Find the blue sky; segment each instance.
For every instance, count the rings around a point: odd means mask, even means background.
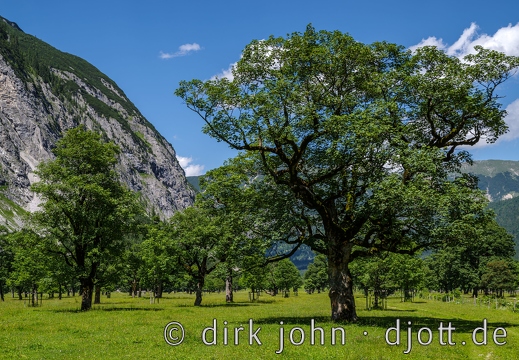
[[[9,0],[0,6],[0,15],[16,23],[25,31],[61,50],[84,58],[114,80],[147,118],[174,147],[188,175],[200,174],[219,166],[236,153],[201,132],[203,121],[172,94],[181,80],[201,79],[205,80],[228,71],[232,63],[237,61],[243,48],[253,39],[264,39],[270,35],[281,36],[294,32],[303,32],[307,24],[312,23],[317,30],[338,30],[349,33],[357,40],[367,43],[384,40],[411,47],[426,41],[441,46],[456,56],[468,51],[476,43],[499,49],[513,55],[519,55],[519,1],[441,1],[427,2],[405,1],[283,1],[182,1],[151,0],[147,1],[117,0],[64,1],[50,0]],[[484,145],[471,149],[474,159],[502,159],[519,160],[519,75],[502,86],[503,103],[510,113],[507,118],[511,131],[496,144]]]

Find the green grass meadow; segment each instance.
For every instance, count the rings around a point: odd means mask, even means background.
[[[336,324],[329,321],[330,304],[327,294],[301,294],[287,298],[262,295],[258,302],[249,303],[247,291],[235,293],[235,303],[227,305],[224,301],[224,294],[204,294],[203,307],[193,307],[194,296],[182,293],[168,294],[157,303],[151,304],[148,297],[134,298],[115,292],[109,300],[103,295],[101,305],[95,305],[91,312],[79,312],[80,298],[44,299],[41,307],[27,307],[27,300],[18,300],[7,296],[5,302],[0,302],[0,358],[5,359],[227,359],[508,359],[519,359],[519,313],[475,305],[467,298],[465,304],[448,303],[432,300],[417,299],[413,302],[401,302],[399,297],[389,298],[387,310],[365,310],[365,297],[358,295],[357,309],[360,320],[357,324]],[[164,327],[174,321],[182,324],[185,336],[182,344],[175,346],[168,345],[164,339]],[[397,318],[401,322],[400,346],[389,346],[385,339],[386,330],[396,325]],[[483,325],[483,319],[487,319],[487,345],[476,346],[472,340],[472,331]],[[217,320],[217,345],[204,345],[201,335],[204,329],[213,325],[213,319]],[[446,327],[452,322],[452,340],[456,345],[440,345],[439,331],[440,321]],[[429,328],[433,336],[431,345],[419,345],[416,333],[422,328]],[[253,320],[253,332],[261,328],[256,334],[263,345],[249,344],[249,320]],[[324,345],[320,345],[320,330],[315,330],[315,345],[311,344],[311,320],[325,333]],[[496,345],[493,338],[494,328],[504,327],[508,336],[496,340],[507,344]],[[340,330],[336,330],[336,344],[332,346],[332,328],[343,328],[346,335],[345,344],[341,344]],[[411,321],[412,350],[406,355],[408,321]],[[304,342],[298,346],[290,344],[290,331],[294,344],[301,341],[301,328],[305,333]],[[280,351],[280,328],[284,331],[284,349]],[[233,344],[235,328],[245,328],[238,332],[238,345]],[[423,343],[428,342],[429,332],[424,329],[421,334]],[[207,331],[207,342],[213,341],[213,331]],[[389,341],[396,341],[396,331],[391,331]],[[179,331],[166,331],[173,337],[180,335]],[[224,344],[224,332],[227,331],[228,345]],[[480,342],[484,339],[480,332],[475,339]],[[447,343],[447,329],[442,340]]]

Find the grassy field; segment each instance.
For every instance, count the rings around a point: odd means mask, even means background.
[[[398,297],[390,298],[387,310],[365,311],[365,298],[359,296],[357,300],[358,314],[361,319],[357,324],[335,324],[329,321],[329,302],[327,294],[303,294],[286,298],[262,295],[259,302],[249,303],[247,292],[237,292],[234,304],[225,305],[223,293],[204,295],[203,307],[193,308],[194,296],[186,294],[167,294],[159,303],[151,304],[148,298],[132,298],[125,294],[113,294],[110,300],[103,296],[101,305],[96,305],[91,312],[79,312],[80,298],[44,299],[42,307],[32,308],[26,306],[26,302],[8,297],[4,303],[0,302],[0,358],[63,359],[326,359],[517,359],[519,355],[519,313],[473,305],[469,302],[462,305],[431,300],[418,299],[414,302],[401,303]],[[183,327],[185,336],[181,345],[169,346],[164,339],[164,327],[171,322],[179,322]],[[483,319],[487,319],[487,345],[474,345],[472,337],[473,330],[483,326]],[[400,321],[400,345],[391,346],[386,343],[386,330],[395,326]],[[205,328],[212,327],[216,318],[216,345],[205,345],[201,339]],[[417,334],[423,327],[431,330],[432,340],[429,345],[419,345]],[[421,332],[421,343],[428,343],[430,333],[425,328]],[[493,336],[495,329],[501,327],[506,330],[506,338],[502,337],[503,331],[498,329],[496,341],[505,345],[496,345]],[[457,345],[448,345],[448,322],[453,327],[451,341]],[[166,333],[174,338],[182,333],[170,327]],[[408,322],[411,322],[411,350],[408,349]],[[306,336],[299,347],[290,343],[290,332],[294,343],[300,343],[302,330]],[[213,342],[213,330],[207,330],[206,342]],[[396,342],[396,330],[390,330],[389,341]],[[312,336],[311,325],[313,319],[315,340],[311,345]],[[235,345],[235,328],[241,328],[238,332],[238,345]],[[332,328],[340,328],[335,331],[335,345],[332,344]],[[443,340],[439,334],[439,323],[443,323]],[[475,340],[482,343],[483,335],[481,330]],[[341,343],[341,328],[345,335],[345,344]],[[280,332],[283,333],[283,350],[280,344]],[[320,327],[324,335],[324,345],[321,345],[321,332]],[[253,335],[251,340],[250,323],[252,318]],[[226,332],[228,345],[223,344]]]

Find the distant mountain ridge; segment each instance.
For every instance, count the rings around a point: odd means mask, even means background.
[[[464,165],[463,168],[464,171],[469,171],[475,174],[493,177],[500,173],[509,172],[519,177],[519,161],[509,160],[477,160],[473,161],[473,165]]]
[[[38,180],[33,172],[39,163],[53,158],[52,148],[66,130],[81,124],[101,134],[104,139],[112,141],[121,149],[116,169],[121,179],[131,189],[140,193],[149,210],[164,218],[168,218],[176,211],[190,206],[194,200],[194,191],[188,184],[183,170],[178,163],[174,149],[143,116],[114,81],[83,59],[60,51],[31,35],[25,34],[16,23],[0,17],[0,224],[13,228],[20,226],[24,212],[36,210],[39,201],[29,189],[31,184]]]
[[[519,195],[519,161],[501,160],[482,160],[474,162],[472,166],[467,165],[463,166],[463,172],[471,173],[478,176],[479,181],[478,185],[480,189],[486,192],[488,198],[491,202],[496,201],[511,199]]]
[[[508,233],[514,236],[515,247],[516,253],[515,258],[519,260],[519,197],[514,197],[516,198],[490,203],[489,207],[495,211],[496,215],[496,219],[499,225],[506,229]]]
[[[478,185],[481,190],[485,191],[490,202],[489,207],[495,211],[498,224],[506,229],[514,238],[516,253],[515,258],[519,260],[519,165],[519,161],[501,160],[480,160],[475,162],[472,166],[464,166],[463,171],[477,175],[479,180]]]
[[[188,182],[193,188],[196,192],[200,192],[200,185],[199,180],[200,176],[187,176],[186,178]]]

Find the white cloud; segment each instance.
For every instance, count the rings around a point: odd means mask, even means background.
[[[497,30],[494,35],[482,34],[478,34],[478,27],[476,23],[471,23],[470,27],[465,29],[456,42],[450,46],[434,36],[424,39],[419,44],[409,47],[413,51],[420,47],[429,45],[436,46],[444,51],[449,55],[461,58],[468,54],[475,52],[474,47],[480,45],[485,48],[502,52],[508,55],[519,56],[519,23],[513,26],[510,24]],[[510,129],[507,133],[499,137],[498,142],[519,139],[519,98],[506,107],[507,114],[505,121]],[[487,143],[484,138],[474,146],[479,148],[491,145]]]
[[[505,121],[509,127],[509,131],[505,134],[500,137],[498,141],[507,141],[514,140],[519,138],[519,99],[517,99],[506,107],[507,115],[505,118]]]
[[[478,27],[476,23],[471,23],[470,27],[465,29],[462,34],[455,43],[449,46],[443,42],[442,38],[438,39],[433,36],[422,40],[419,44],[409,47],[414,52],[417,48],[429,45],[436,46],[440,49],[445,50],[447,54],[461,58],[466,55],[475,52],[474,47],[480,44],[482,47],[503,52],[508,55],[519,56],[519,23],[513,26],[510,24],[506,27],[499,28],[494,35],[482,34],[478,34]]]
[[[180,166],[184,169],[186,177],[187,176],[198,176],[203,174],[204,166],[205,165],[191,164],[193,162],[193,158],[189,157],[185,157],[179,156],[178,155],[176,156]]]
[[[200,45],[196,43],[189,44],[188,42],[188,44],[184,44],[180,46],[178,51],[174,53],[165,53],[161,51],[159,57],[162,59],[167,59],[184,56],[189,54],[189,53],[198,51],[202,49]]]
[[[409,49],[414,52],[417,49],[421,47],[428,46],[435,46],[440,49],[444,49],[447,47],[446,46],[441,38],[439,39],[433,36],[426,39],[422,39],[422,41],[418,44],[410,47]]]
[[[230,64],[228,69],[223,69],[221,73],[218,74],[211,77],[211,80],[221,79],[224,78],[228,79],[229,81],[233,81],[234,77],[232,70],[236,67],[237,63],[237,62]]]
[[[189,165],[184,169],[185,171],[185,175],[188,176],[199,176],[203,174],[204,166],[205,165]]]
[[[191,158],[179,156],[177,155],[176,157],[178,161],[180,166],[183,168],[187,167],[190,162],[192,162],[193,159]]]
[[[195,43],[191,44],[185,44],[180,46],[179,49],[181,53],[186,53],[192,51],[199,51],[201,48],[199,44]]]
[[[519,139],[519,99],[517,99],[509,104],[506,108],[507,115],[504,119],[508,127],[508,132],[500,136],[494,144],[499,144],[502,142],[505,142]],[[472,146],[472,148],[480,148],[487,147],[493,145],[492,143],[486,143],[486,137],[482,136],[480,140],[476,145]]]
[[[464,30],[462,34],[458,40],[452,45],[446,49],[448,55],[456,55],[460,57],[468,53],[473,52],[473,46],[471,46],[472,40],[476,34],[478,27],[475,23],[471,23],[470,27]]]

